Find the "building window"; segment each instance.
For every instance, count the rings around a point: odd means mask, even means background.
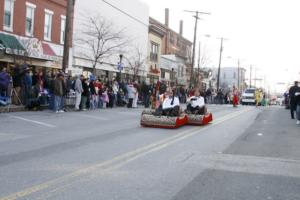
[[[45,17],[44,32],[44,39],[48,41],[51,41],[51,37],[52,25],[52,20],[53,12],[49,10],[45,10]]]
[[[150,61],[155,62],[159,61],[158,60],[159,48],[159,44],[152,42],[151,41],[151,46],[150,57]]]
[[[34,26],[34,15],[36,6],[33,4],[26,2],[26,31],[25,31],[27,36],[33,36]]]
[[[4,30],[9,31],[13,31],[13,21],[14,5],[14,0],[5,0],[4,5]]]
[[[61,25],[60,40],[61,44],[64,44],[65,36],[66,22],[66,16],[61,16]]]
[[[165,76],[165,71],[161,71],[161,78],[163,78],[164,80]]]

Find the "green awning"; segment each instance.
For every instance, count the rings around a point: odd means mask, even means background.
[[[1,33],[0,34],[0,44],[1,44],[7,48],[10,49],[16,50],[20,50],[25,51],[24,47],[21,44],[18,39],[14,36]]]

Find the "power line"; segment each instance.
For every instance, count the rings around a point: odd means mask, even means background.
[[[134,20],[147,27],[148,29],[148,24],[146,24],[139,19],[131,15],[125,11],[110,3],[105,0],[102,0],[103,2],[115,9],[129,17]]]

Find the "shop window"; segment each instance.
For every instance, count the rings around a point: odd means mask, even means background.
[[[164,80],[165,76],[165,71],[161,71],[161,78],[163,78]]]

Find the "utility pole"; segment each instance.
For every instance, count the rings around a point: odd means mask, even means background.
[[[210,13],[203,12],[197,11],[193,11],[183,10],[186,12],[191,12],[196,14],[197,15],[193,16],[195,19],[194,35],[193,48],[192,56],[191,77],[191,81],[190,85],[192,86],[194,83],[194,73],[195,57],[196,44],[197,36],[197,32],[198,20],[202,18],[199,18],[199,14],[203,14],[210,15]]]
[[[68,0],[67,3],[66,23],[65,26],[64,45],[63,59],[62,68],[62,69],[65,74],[66,72],[66,71],[69,65],[69,49],[72,43],[72,33],[73,33],[72,29],[74,10],[75,0]]]
[[[198,77],[200,73],[201,61],[201,56],[200,58],[201,54],[201,41],[199,41],[199,46],[198,59]]]
[[[254,76],[254,86],[256,89],[256,78],[257,80],[256,73],[256,68],[254,68],[255,73]]]
[[[238,76],[237,85],[239,91],[240,89],[240,61],[238,58]]]
[[[252,88],[252,65],[250,65],[250,88]]]
[[[219,64],[218,69],[217,84],[217,91],[219,91],[220,82],[220,78],[221,64],[222,57],[223,47],[223,42],[224,38],[222,36],[221,41],[220,49]]]

